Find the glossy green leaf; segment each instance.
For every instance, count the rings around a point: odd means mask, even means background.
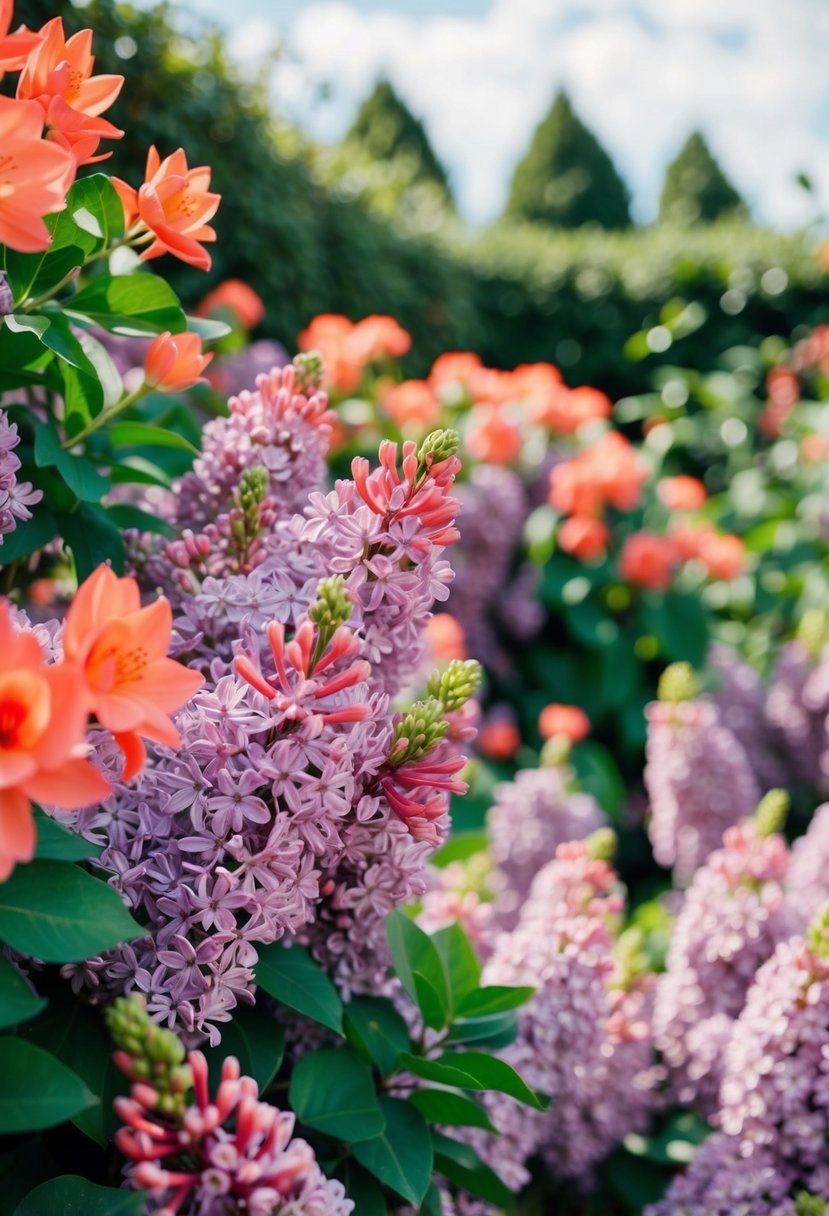
[[[95,173],[75,181],[67,196],[65,209],[46,219],[52,233],[51,249],[56,250],[67,244],[73,244],[79,247],[88,255],[98,252],[122,236],[124,231],[124,212],[120,199],[109,177],[102,173]]]
[[[431,939],[407,916],[399,910],[394,910],[388,916],[386,922],[386,934],[396,973],[406,991],[417,1004],[427,1025],[438,1030],[446,1025],[451,1007],[446,973],[440,954]]]
[[[35,994],[25,980],[9,960],[0,957],[0,1030],[29,1020],[45,1009],[46,1001]]]
[[[463,999],[458,1010],[459,1016],[470,1017],[477,1017],[504,1012],[518,1008],[527,1002],[534,992],[533,987],[488,986],[471,992]]]
[[[257,1081],[260,1093],[264,1093],[281,1065],[285,1048],[285,1029],[271,1014],[258,1005],[251,1007],[241,1007],[236,1010],[231,1021],[223,1025],[221,1043],[219,1047],[207,1050],[208,1064],[213,1088],[218,1083],[222,1061],[229,1055],[234,1056],[239,1060],[242,1074],[251,1076]]]
[[[203,342],[210,343],[220,340],[233,332],[232,327],[225,322],[214,318],[187,316],[186,319],[188,331],[197,333],[202,338]]]
[[[406,1101],[385,1097],[379,1100],[385,1120],[385,1127],[380,1135],[354,1144],[352,1152],[359,1162],[383,1183],[412,1204],[419,1205],[431,1182],[433,1159],[432,1143],[428,1127],[421,1113]]]
[[[374,1178],[351,1158],[347,1158],[338,1175],[342,1179],[348,1195],[354,1202],[354,1216],[388,1216],[388,1206],[382,1188]]]
[[[6,249],[6,273],[13,292],[15,305],[19,306],[30,297],[37,297],[55,286],[75,269],[83,265],[84,251],[77,245],[68,244],[60,248],[51,247],[42,253],[34,254],[22,254]]]
[[[0,546],[0,565],[6,565],[43,548],[55,538],[58,532],[58,523],[52,512],[40,502],[32,510],[32,519],[17,525],[15,531],[3,537],[3,542]]]
[[[515,1010],[499,1012],[476,1017],[459,1017],[455,1019],[450,1029],[446,1042],[452,1044],[473,1044],[488,1051],[499,1051],[514,1041],[518,1033],[518,1016]]]
[[[99,879],[94,878],[76,865],[65,862],[40,860],[17,867],[0,888],[0,938],[17,950],[48,962],[62,963],[80,961],[138,937],[144,932],[128,912],[117,892]]]
[[[355,997],[345,1007],[345,1031],[346,1039],[358,1054],[377,1066],[384,1077],[395,1070],[400,1053],[409,1050],[411,1046],[409,1031],[404,1020],[387,998]]]
[[[453,1013],[458,1012],[462,1001],[477,989],[480,980],[481,970],[477,956],[468,938],[459,924],[455,922],[439,930],[431,935],[431,939],[442,961],[445,973],[448,978],[450,1001],[450,1007]]]
[[[129,503],[114,503],[106,507],[106,517],[118,528],[123,530],[132,528],[142,531],[169,537],[176,537],[176,530],[163,518],[150,513]]]
[[[421,1088],[413,1091],[408,1100],[432,1123],[451,1126],[467,1126],[478,1127],[497,1134],[496,1129],[490,1120],[485,1110],[475,1101],[453,1090]]]
[[[60,1124],[94,1103],[95,1099],[79,1077],[52,1055],[21,1038],[0,1036],[0,1075],[3,1079],[0,1089],[0,1135],[32,1131]]]
[[[161,278],[149,273],[97,277],[74,296],[67,310],[68,315],[76,314],[87,318],[105,329],[116,332],[123,326],[133,333],[137,329],[149,333],[165,331],[182,332],[186,326],[186,320],[177,297],[170,286]]]
[[[284,1004],[341,1035],[343,1010],[341,999],[331,979],[302,947],[294,946],[286,948],[276,943],[260,949],[256,972],[257,983],[266,992]]]
[[[167,447],[180,449],[194,455],[199,455],[199,449],[183,436],[175,432],[150,423],[134,422],[119,422],[109,427],[107,431],[108,440],[113,448],[126,447]]]
[[[470,1147],[440,1133],[432,1131],[435,1168],[462,1189],[500,1207],[511,1207],[514,1197],[512,1193],[490,1167],[485,1164],[474,1150]]]
[[[139,1191],[102,1187],[78,1176],[66,1175],[45,1182],[27,1195],[16,1209],[14,1216],[140,1216],[145,1210],[146,1196]]]
[[[697,667],[702,666],[708,646],[709,638],[707,616],[698,596],[682,594],[678,592],[667,592],[663,597],[648,597],[643,605],[643,618],[646,630],[654,634],[660,643],[663,657],[671,661],[686,661]]]
[[[78,580],[82,583],[101,563],[109,561],[116,573],[122,573],[124,560],[124,540],[122,532],[109,518],[105,510],[89,504],[82,504],[76,512],[62,514],[59,518],[64,539],[74,558]]]
[[[290,1105],[303,1123],[321,1132],[348,1142],[370,1139],[381,1134],[386,1121],[377,1098],[370,1067],[347,1049],[322,1049],[308,1052],[297,1062],[292,1072],[289,1093]]]
[[[73,455],[63,449],[58,434],[49,423],[42,423],[35,428],[34,458],[38,467],[55,467],[65,482],[76,496],[84,502],[99,502],[111,487],[110,479],[100,474],[94,464],[84,457]]]
[[[428,1060],[406,1053],[401,1056],[401,1065],[409,1071],[427,1080],[454,1087],[472,1090],[492,1090],[505,1093],[528,1105],[540,1110],[546,1109],[546,1103],[542,1101],[511,1066],[497,1057],[485,1053],[468,1051],[464,1052],[447,1052],[437,1059]]]
[[[35,815],[35,820],[37,835],[36,858],[41,860],[80,861],[96,857],[102,852],[102,848],[91,843],[38,810]]]

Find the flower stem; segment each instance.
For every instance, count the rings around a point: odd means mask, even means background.
[[[126,394],[123,398],[107,409],[102,410],[90,423],[77,434],[65,440],[62,446],[64,450],[72,449],[104,426],[119,414],[142,398],[150,391],[146,381],[142,382],[133,392]]]

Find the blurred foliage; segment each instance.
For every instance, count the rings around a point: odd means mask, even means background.
[[[537,127],[528,151],[515,170],[506,209],[508,217],[546,224],[553,227],[570,228],[593,225],[609,229],[630,227],[629,193],[610,158],[591,131],[578,118],[566,93],[559,90],[548,114]]]
[[[695,131],[689,137],[676,157],[668,166],[660,198],[659,220],[678,224],[707,223],[736,212],[744,218],[747,214],[747,207],[736,189],[724,174],[701,134]]]

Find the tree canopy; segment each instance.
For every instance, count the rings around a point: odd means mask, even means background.
[[[702,135],[695,130],[689,137],[676,157],[668,166],[661,194],[659,216],[660,220],[682,224],[703,223],[711,222],[727,214],[746,213],[747,208],[739,193],[723,172]]]

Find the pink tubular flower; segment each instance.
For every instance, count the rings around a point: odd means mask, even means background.
[[[196,1098],[179,1119],[158,1112],[159,1095],[151,1085],[135,1077],[130,1097],[115,1099],[115,1110],[125,1124],[115,1135],[116,1147],[134,1163],[129,1176],[134,1188],[148,1191],[164,1206],[153,1208],[162,1216],[175,1216],[189,1202],[186,1211],[217,1212],[216,1201],[232,1203],[234,1211],[246,1210],[252,1216],[278,1216],[282,1213],[314,1212],[322,1216],[348,1216],[354,1209],[340,1182],[325,1178],[308,1143],[293,1136],[295,1117],[259,1100],[256,1080],[242,1075],[237,1058],[229,1056],[223,1061],[220,1084],[212,1100],[209,1092],[207,1062],[202,1052],[192,1051],[187,1058]],[[130,1075],[130,1058],[120,1051],[115,1062]]]
[[[437,823],[447,813],[446,793],[464,794],[468,788],[466,782],[457,778],[457,774],[465,765],[466,757],[454,755],[442,760],[430,755],[419,761],[390,770],[381,778],[380,785],[394,813],[403,821],[415,840],[437,846],[443,839]]]
[[[216,241],[216,232],[208,223],[218,210],[220,195],[209,192],[211,169],[205,166],[189,168],[183,148],[162,160],[154,146],[148,152],[145,181],[137,191],[118,178],[112,180],[124,206],[126,227],[134,235],[149,234],[155,239],[141,254],[142,260],[150,260],[169,252],[183,261],[200,269],[210,270],[211,258],[201,243]]]
[[[149,387],[159,392],[170,393],[180,392],[192,387],[203,379],[202,373],[213,357],[212,353],[203,354],[201,339],[196,333],[185,332],[173,335],[167,330],[152,341],[145,356],[144,369],[146,382]]]
[[[38,252],[48,248],[51,238],[42,216],[64,209],[66,195],[74,179],[76,167],[73,157],[63,149],[42,139],[44,120],[43,110],[36,102],[17,101],[0,96],[0,242],[19,252]]]
[[[40,32],[37,46],[28,57],[18,82],[17,98],[35,100],[41,105],[49,131],[48,137],[70,151],[79,165],[107,158],[96,154],[100,139],[121,139],[123,132],[99,116],[116,100],[125,79],[119,75],[91,76],[95,57],[91,54],[92,30],[82,30],[66,40],[61,18],[57,17],[47,23]]]
[[[402,446],[403,459],[400,471],[397,466],[398,445],[384,440],[379,449],[380,466],[371,473],[369,463],[364,457],[356,457],[352,463],[352,475],[360,496],[373,513],[383,516],[392,516],[402,521],[412,517],[420,522],[420,532],[414,543],[416,550],[425,553],[432,546],[447,546],[459,539],[459,531],[452,525],[459,504],[448,492],[461,465],[455,454],[442,459],[428,448],[428,437],[420,450],[428,453],[420,460],[416,443],[407,440]]]

